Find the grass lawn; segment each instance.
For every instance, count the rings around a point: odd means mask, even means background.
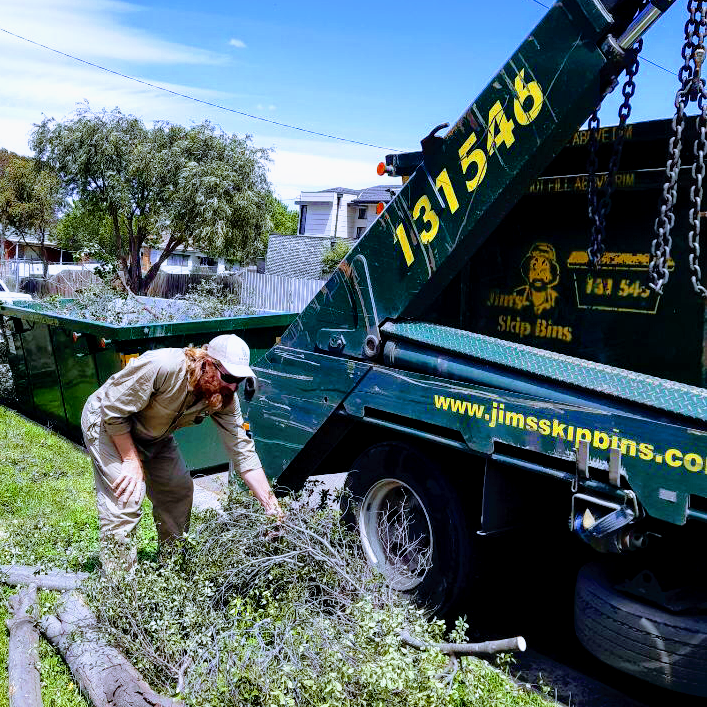
[[[81,450],[59,436],[5,408],[0,405],[0,564],[14,563],[77,571],[93,571],[98,563],[98,529],[91,462]],[[483,661],[478,661],[475,669],[474,694],[469,706],[544,707],[553,704],[538,694],[521,690],[501,673]],[[43,698],[45,707],[86,707],[90,704],[80,695],[62,658],[42,639],[40,651]],[[149,504],[146,500],[138,537],[138,556],[153,555],[156,549],[156,539]],[[0,707],[9,707],[7,663],[8,643],[7,631],[0,631]],[[0,584],[0,619],[3,625],[8,615],[4,600],[17,590]],[[41,597],[48,602],[52,593],[44,592]]]
[[[96,566],[98,555],[98,529],[92,468],[89,458],[71,443],[5,408],[0,405],[0,564],[40,564],[58,569],[90,571]],[[89,703],[80,696],[62,659],[46,642],[42,641],[40,650],[44,706],[49,707],[84,707]],[[0,707],[8,707],[7,631],[0,631]],[[146,519],[141,528],[143,546],[155,543],[150,512],[146,507]],[[7,612],[4,599],[17,590],[1,585],[0,620],[4,629]]]

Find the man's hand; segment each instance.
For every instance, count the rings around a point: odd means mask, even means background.
[[[137,506],[141,503],[145,495],[145,487],[144,474],[138,457],[129,457],[123,461],[120,474],[112,486],[118,500],[123,508],[129,503],[134,502]]]

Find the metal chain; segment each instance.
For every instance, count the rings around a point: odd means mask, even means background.
[[[639,39],[630,52],[634,53],[633,61],[626,68],[626,80],[622,88],[623,100],[618,110],[619,122],[607,173],[605,190],[601,200],[597,205],[598,193],[596,178],[599,119],[596,109],[589,120],[589,146],[590,154],[588,162],[588,187],[589,215],[591,223],[591,243],[587,252],[593,269],[597,269],[605,249],[604,245],[606,218],[611,208],[611,199],[616,186],[616,182],[626,131],[626,125],[631,113],[631,102],[636,90],[635,78],[640,68],[638,56],[643,46],[643,40]]]
[[[690,252],[689,257],[689,262],[691,273],[691,281],[695,292],[703,298],[707,298],[707,289],[702,283],[702,276],[699,264],[700,248],[699,240],[702,211],[703,180],[705,175],[705,152],[707,148],[707,90],[705,86],[705,79],[701,77],[701,70],[705,57],[704,41],[707,30],[707,25],[702,7],[700,9],[698,43],[693,53],[695,72],[693,76],[693,86],[698,92],[697,102],[699,111],[697,118],[697,136],[693,148],[696,159],[692,167],[693,184],[690,191],[690,197],[692,204],[689,214],[689,220],[691,227],[688,238]]]
[[[672,124],[672,133],[668,149],[669,154],[666,166],[666,180],[663,186],[659,215],[655,223],[656,237],[651,244],[651,260],[649,266],[649,286],[661,295],[669,277],[668,265],[672,243],[671,231],[675,222],[673,210],[677,199],[677,181],[681,165],[682,133],[684,129],[686,104],[697,99],[700,113],[697,119],[698,136],[693,149],[698,161],[691,168],[695,182],[691,190],[692,207],[689,217],[692,228],[688,238],[691,252],[689,257],[693,286],[703,297],[707,296],[707,290],[700,284],[699,252],[700,215],[702,195],[702,183],[704,175],[705,131],[707,116],[705,112],[705,83],[701,76],[701,65],[704,58],[705,18],[702,0],[688,0],[687,6],[689,17],[684,26],[685,41],[681,53],[684,62],[678,74],[680,86],[676,93],[674,104],[676,109]]]
[[[588,252],[591,263],[597,262],[601,254],[602,245],[601,240],[601,230],[597,222],[598,210],[598,198],[596,178],[598,163],[597,153],[598,149],[598,133],[600,126],[600,120],[598,116],[598,110],[595,110],[588,120],[589,134],[588,142],[589,152],[587,171],[588,175],[588,213],[591,224],[591,242]]]

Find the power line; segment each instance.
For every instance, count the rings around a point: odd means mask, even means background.
[[[6,34],[54,53],[125,79],[142,84],[151,88],[158,90],[211,107],[282,127],[334,140],[380,149],[401,152],[399,149],[377,145],[316,131],[298,126],[277,121],[197,98],[193,96],[172,90],[132,76],[127,75],[48,46],[0,27],[0,31]]]
[[[648,63],[674,76],[678,76],[679,75],[675,72],[649,59],[644,56],[640,56],[639,59]]]

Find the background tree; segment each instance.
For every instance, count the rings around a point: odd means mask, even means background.
[[[0,160],[0,209],[1,247],[4,258],[5,240],[8,231],[17,235],[24,245],[37,251],[43,266],[43,276],[46,277],[48,268],[45,246],[48,238],[54,234],[60,210],[65,202],[64,194],[61,181],[56,173],[40,160],[22,156],[1,149]],[[33,243],[28,243],[29,238]]]
[[[80,199],[84,226],[102,213],[110,222],[110,245],[105,240],[105,225],[101,220],[98,235],[88,245],[101,243],[105,258],[113,258],[134,293],[145,294],[162,264],[179,247],[190,247],[210,254],[243,262],[253,258],[270,229],[273,199],[266,168],[270,150],[253,147],[251,138],[227,134],[207,122],[188,128],[161,122],[148,129],[138,118],[125,115],[119,110],[92,112],[86,104],[70,119],[63,122],[47,119],[36,125],[30,143],[35,153],[54,167],[73,196]],[[163,251],[158,259],[143,275],[140,254],[144,247],[160,247]]]
[[[59,220],[56,229],[56,242],[61,248],[98,261],[102,263],[115,264],[118,259],[118,253],[114,236],[112,219],[108,214],[97,208],[88,206],[83,200],[77,199],[72,203]],[[120,242],[125,249],[127,242],[127,230],[124,219],[119,217],[120,231],[121,235]]]
[[[278,199],[274,199],[272,221],[272,232],[284,235],[295,235],[297,231],[299,215],[298,211],[293,209],[289,209],[287,205]]]

